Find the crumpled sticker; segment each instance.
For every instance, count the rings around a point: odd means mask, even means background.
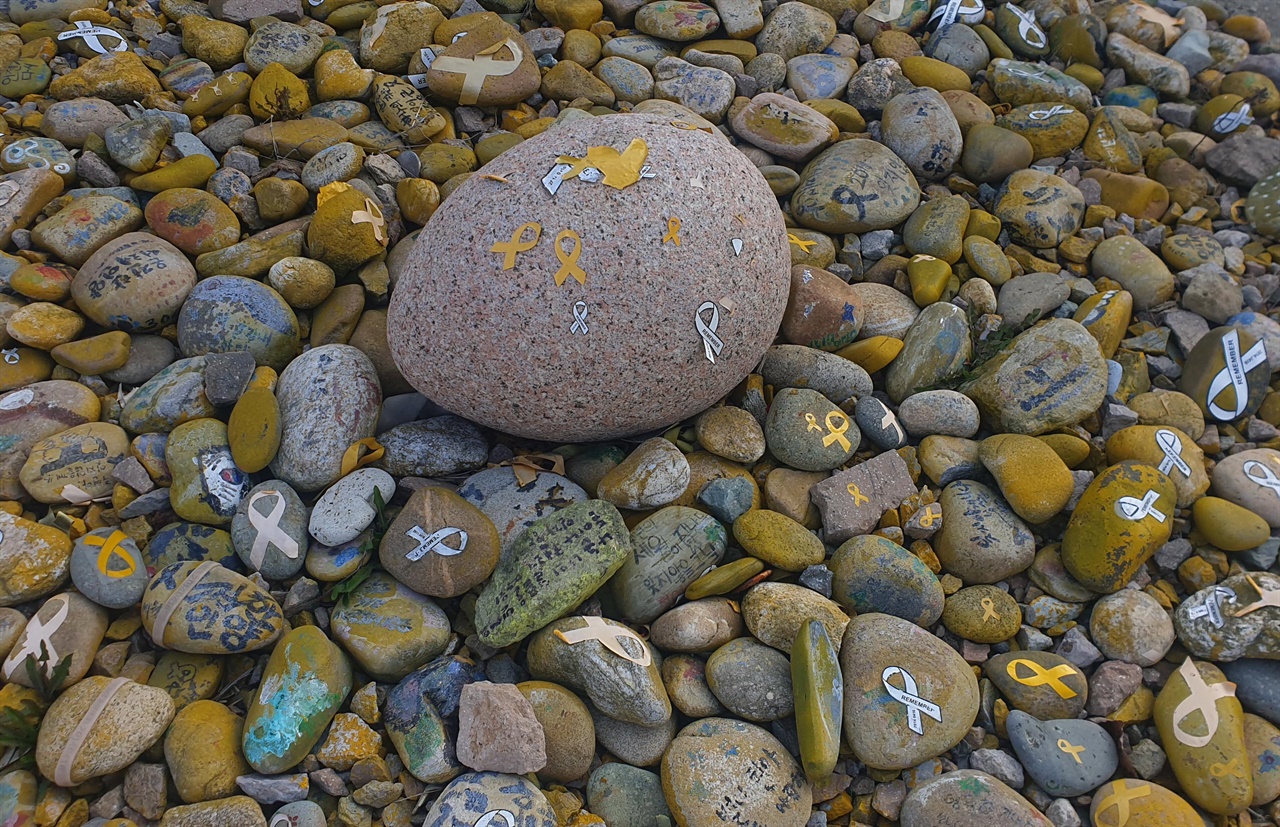
[[[585,157],[579,158],[573,156],[563,155],[556,160],[560,163],[570,165],[570,169],[563,174],[564,178],[578,177],[588,169],[596,169],[602,176],[602,184],[621,190],[636,183],[640,178],[648,153],[647,143],[642,138],[634,138],[623,152],[607,146],[589,147]]]

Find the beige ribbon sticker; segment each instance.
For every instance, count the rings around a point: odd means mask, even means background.
[[[52,637],[61,627],[69,615],[69,599],[65,593],[56,595],[40,608],[52,605],[56,601],[61,605],[47,622],[41,620],[39,612],[34,615],[28,623],[23,633],[22,645],[9,654],[3,665],[3,675],[6,680],[10,679],[20,663],[29,656],[38,661],[40,657],[42,644],[48,655],[45,667],[46,677],[54,669],[61,658],[53,644]]]
[[[482,50],[472,58],[449,56],[440,56],[432,63],[431,70],[453,74],[462,74],[464,79],[458,102],[463,105],[472,105],[477,103],[485,80],[490,77],[501,77],[513,74],[519,67],[524,55],[523,51],[514,38],[509,38]],[[505,46],[513,56],[511,60],[499,60],[494,56]]]
[[[55,783],[63,787],[74,786],[70,771],[91,730],[116,694],[132,681],[125,677],[119,677],[112,680],[94,701],[70,735],[61,752],[54,774]]]
[[[1257,601],[1235,611],[1234,616],[1239,617],[1249,614],[1261,608],[1270,607],[1280,608],[1280,589],[1271,589],[1261,586],[1254,578],[1252,574],[1246,574],[1246,579],[1257,592],[1260,597]]]
[[[1182,676],[1191,693],[1174,708],[1172,722],[1175,738],[1184,745],[1193,748],[1199,748],[1209,744],[1216,733],[1219,723],[1219,716],[1216,704],[1218,699],[1234,696],[1235,684],[1230,682],[1217,683],[1211,686],[1205,682],[1200,672],[1191,659],[1187,658],[1178,671]],[[1190,734],[1182,726],[1182,722],[1197,710],[1202,714],[1207,732],[1204,736]]]
[[[489,468],[504,467],[511,467],[519,487],[528,485],[536,480],[538,473],[543,472],[553,473],[563,476],[565,472],[564,460],[563,456],[556,454],[539,453],[517,456],[496,464],[489,464]]]
[[[554,634],[565,643],[572,645],[588,640],[597,640],[607,649],[620,657],[637,665],[647,667],[652,663],[651,652],[638,635],[629,628],[610,625],[601,618],[594,616],[584,616],[585,627],[565,632],[555,629]],[[633,656],[622,644],[624,639],[633,641],[643,654],[639,657]]]
[[[215,561],[205,561],[197,566],[187,577],[168,597],[162,605],[155,618],[151,632],[151,637],[157,645],[164,646],[164,636],[172,616],[183,599],[214,569],[221,565]]]
[[[389,243],[383,231],[387,223],[380,208],[373,200],[366,197],[364,202],[365,210],[352,212],[351,224],[359,224],[366,223],[371,225],[376,240],[384,247]]]

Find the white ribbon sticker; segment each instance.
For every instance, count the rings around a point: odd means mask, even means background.
[[[269,545],[275,545],[279,551],[292,560],[296,560],[300,552],[299,545],[279,524],[286,510],[286,497],[278,490],[264,490],[256,493],[251,497],[246,508],[249,522],[257,532],[250,553],[250,564],[256,570],[260,569]],[[277,499],[269,514],[263,514],[254,507],[256,501],[274,495]]]
[[[708,301],[701,304],[695,314],[695,326],[704,343],[704,355],[714,365],[716,356],[723,351],[723,343],[717,334],[719,322],[719,308],[714,302]],[[711,313],[710,319],[705,322],[701,315],[709,309]]]
[[[0,349],[0,356],[2,356],[5,363],[10,365],[17,364],[20,358],[16,348],[10,348],[8,349]]]
[[[1216,586],[1210,592],[1202,605],[1191,608],[1188,612],[1188,617],[1192,619],[1207,617],[1214,627],[1223,628],[1224,620],[1221,610],[1222,603],[1227,601],[1235,602],[1235,593],[1229,589],[1221,586]]]
[[[905,0],[876,0],[863,12],[870,18],[887,23],[897,20],[902,14],[905,4]]]
[[[1115,510],[1118,515],[1129,520],[1138,521],[1148,516],[1155,517],[1159,523],[1163,523],[1167,516],[1154,507],[1159,496],[1158,492],[1149,489],[1141,500],[1127,496],[1118,498],[1115,504]]]
[[[1157,443],[1164,455],[1157,470],[1168,475],[1175,466],[1184,476],[1191,477],[1192,469],[1182,457],[1182,442],[1176,433],[1167,429],[1160,429],[1155,434],[1155,439]]]
[[[1228,421],[1238,418],[1248,406],[1249,389],[1247,378],[1247,372],[1266,362],[1267,356],[1264,342],[1259,340],[1241,357],[1238,331],[1232,328],[1222,339],[1225,366],[1214,377],[1209,386],[1206,396],[1206,402],[1209,413],[1219,420]],[[1218,405],[1216,399],[1228,387],[1233,388],[1235,396],[1235,406],[1229,410]]]
[[[485,813],[475,822],[474,827],[504,827],[504,825],[499,824],[499,818],[504,822],[506,827],[516,827],[516,818],[509,810],[494,810]]]
[[[1247,103],[1241,103],[1237,107],[1217,117],[1213,123],[1213,129],[1221,134],[1232,133],[1247,122],[1252,120],[1251,106]]]
[[[590,331],[586,323],[587,307],[586,303],[582,301],[576,301],[573,307],[574,322],[571,326],[571,334],[580,334],[585,335]]]
[[[415,525],[406,532],[407,536],[419,543],[417,547],[406,554],[406,558],[412,561],[417,561],[429,553],[434,552],[442,556],[453,556],[461,553],[467,548],[468,536],[464,530],[454,527],[448,527],[437,530],[429,535],[419,526]],[[445,544],[444,540],[455,535],[459,535],[459,546],[455,548]]]
[[[1032,14],[1015,5],[1010,4],[1006,6],[1019,20],[1018,34],[1030,46],[1035,49],[1045,48],[1048,42],[1046,37]]]
[[[882,684],[890,696],[907,708],[909,729],[919,735],[924,735],[922,714],[940,723],[943,721],[940,706],[920,697],[916,680],[904,668],[891,666],[882,671]],[[889,680],[899,674],[903,682],[903,689],[898,689]]]
[[[98,27],[87,21],[75,21],[75,29],[62,32],[57,35],[57,41],[63,41],[76,38],[83,38],[85,42],[92,51],[105,55],[112,51],[121,52],[128,50],[128,45],[123,34],[112,29],[104,27]],[[121,41],[114,47],[108,48],[102,44],[99,37],[108,36]]]
[[[21,647],[10,653],[3,665],[3,675],[6,680],[10,679],[19,665],[29,656],[38,662],[41,655],[42,643],[49,657],[45,663],[46,676],[50,675],[61,659],[53,644],[52,637],[62,626],[69,614],[69,597],[64,593],[51,598],[46,606],[55,601],[60,601],[60,606],[48,623],[41,620],[38,612],[31,619],[25,628]]]
[[[1046,120],[1056,115],[1072,112],[1072,108],[1061,104],[1056,104],[1050,108],[1042,110],[1035,110],[1029,113],[1029,118],[1036,121]],[[1104,308],[1108,300],[1104,299],[1091,311],[1090,316],[1100,308]],[[1107,296],[1114,295],[1116,291],[1108,291]],[[1090,319],[1086,317],[1086,325]]]
[[[734,250],[736,256],[741,254],[743,249],[744,244],[742,239],[738,238],[731,239],[731,244]]]
[[[1269,467],[1255,460],[1250,460],[1243,465],[1243,472],[1246,477],[1257,484],[1268,488],[1280,497],[1280,480]]]

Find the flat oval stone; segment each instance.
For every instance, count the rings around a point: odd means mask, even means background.
[[[406,676],[388,691],[382,710],[383,720],[390,741],[408,771],[416,778],[425,783],[445,783],[460,774],[464,768],[457,762],[453,740],[446,731],[444,722],[432,699],[433,674],[436,670],[429,666]]]
[[[765,730],[752,724],[725,718],[707,718],[690,724],[679,732],[662,759],[661,778],[666,801],[677,822],[686,824],[751,823],[769,824],[778,827],[802,827],[809,817],[813,793],[799,765],[777,739]]]
[[[671,705],[650,647],[625,625],[611,620],[585,617],[566,617],[552,623],[535,633],[529,642],[528,661],[530,674],[536,679],[553,681],[584,692],[594,705],[606,715],[621,722],[650,727],[664,725],[671,718]],[[571,632],[579,632],[570,644],[565,639]],[[606,648],[605,639],[615,648]],[[618,650],[628,653],[624,657]]]
[[[1127,459],[1107,469],[1093,480],[1080,498],[1064,533],[1061,550],[1064,567],[1085,587],[1100,593],[1110,593],[1121,589],[1170,536],[1177,493],[1171,480],[1154,468]]]
[[[225,662],[215,655],[193,655],[172,651],[168,651],[161,655],[147,682],[151,686],[163,689],[173,698],[179,712],[188,706],[213,697],[220,687],[225,670]],[[239,744],[241,719],[235,715],[236,721],[234,743]]]
[[[1090,807],[1090,817],[1092,822],[1103,827],[1118,827],[1123,824],[1129,827],[1201,827],[1203,820],[1193,807],[1178,795],[1159,785],[1139,779],[1120,779],[1103,785],[1097,789]],[[1127,818],[1121,820],[1120,816],[1127,814]]]
[[[1257,448],[1229,455],[1214,467],[1212,479],[1213,494],[1248,509],[1264,519],[1273,528],[1280,527],[1280,487],[1272,483],[1272,479],[1280,479],[1280,452],[1267,448]]]
[[[1090,721],[1072,720],[1041,722],[1019,709],[1009,712],[1007,726],[1010,740],[1021,764],[1038,785],[1052,796],[1073,797],[1091,792],[1112,776],[1118,765],[1119,759],[1113,739],[1101,726]]]
[[[17,499],[25,493],[19,478],[20,471],[32,446],[41,440],[66,429],[98,419],[101,405],[92,391],[80,383],[63,380],[52,380],[32,384],[0,396],[0,447],[5,452],[0,459],[0,498]]]
[[[594,725],[588,708],[574,693],[560,685],[544,681],[525,681],[515,686],[529,702],[534,716],[542,726],[545,738],[547,765],[538,773],[562,781],[573,781],[588,773],[594,759],[596,742]]]
[[[14,642],[13,647],[4,660],[0,673],[6,681],[19,686],[35,688],[28,670],[32,668],[49,680],[63,659],[69,658],[64,686],[70,686],[83,679],[93,664],[94,654],[102,642],[108,620],[106,611],[83,596],[73,592],[64,592],[49,598],[34,613]],[[49,660],[42,662],[42,650],[48,648]]]
[[[70,572],[77,589],[86,597],[107,608],[122,609],[135,605],[141,598],[149,579],[142,555],[134,540],[116,528],[105,528],[91,531],[78,538],[73,549],[70,564]]]
[[[331,344],[308,350],[290,363],[281,374],[276,389],[281,421],[281,445],[270,467],[276,476],[305,493],[329,486],[341,476],[342,456],[351,445],[361,439],[373,436],[382,400],[381,390],[373,364],[361,351],[348,345]]]
[[[148,226],[159,236],[189,255],[197,255],[231,246],[239,240],[241,223],[232,209],[213,195],[203,190],[188,188],[173,188],[155,195],[147,204],[144,213]]]
[[[555,827],[559,823],[556,812],[538,787],[524,777],[489,772],[461,774],[445,787],[426,815],[425,827],[472,827],[490,813],[508,813],[514,819],[512,823],[528,827]],[[490,824],[498,824],[500,816],[490,816]]]
[[[619,569],[632,549],[629,533],[617,509],[604,501],[591,500],[556,511],[527,529],[502,558],[479,598],[476,607],[476,628],[481,639],[491,646],[504,646],[522,639],[548,622],[567,613],[592,594]]]
[[[1033,524],[1044,523],[1066,507],[1074,491],[1074,479],[1069,469],[1054,450],[1042,440],[1018,434],[1000,434],[984,440],[979,451],[980,460],[996,480],[1001,492],[1012,509],[1019,517]]]
[[[967,318],[963,310],[947,302],[937,302],[927,306],[912,323],[904,338],[902,351],[886,370],[885,389],[892,401],[898,404],[917,391],[927,389],[958,373],[971,357],[972,345]]]
[[[762,723],[773,721],[792,715],[794,710],[794,701],[789,679],[790,669],[787,657],[780,652],[749,637],[741,637],[727,643],[712,653],[706,664],[706,677],[708,685],[719,701],[733,714],[751,721]]]
[[[1116,432],[1107,441],[1106,449],[1108,459],[1114,462],[1132,460],[1158,468],[1171,479],[1177,491],[1178,508],[1188,508],[1208,490],[1210,481],[1205,471],[1203,450],[1186,434],[1173,426],[1135,425]]]
[[[799,470],[814,471],[831,470],[845,463],[853,454],[861,438],[860,432],[849,416],[816,391],[805,388],[788,388],[775,394],[765,425],[766,441],[771,452],[783,462]]]
[[[204,384],[205,356],[176,360],[160,370],[129,396],[119,414],[120,425],[134,433],[169,432],[179,425],[191,420],[216,416],[217,409],[207,397]]]
[[[742,599],[741,610],[743,620],[752,634],[763,643],[783,652],[790,652],[806,623],[811,620],[822,623],[830,640],[840,640],[849,618],[840,607],[817,592],[796,584],[764,582],[753,586]]]
[[[1170,677],[1156,698],[1152,716],[1173,771],[1185,793],[1196,804],[1212,813],[1223,815],[1239,812],[1250,805],[1253,795],[1253,782],[1246,760],[1243,709],[1234,694],[1235,687],[1215,665],[1187,659]]]
[[[996,586],[986,585],[977,585],[963,588],[947,598],[941,616],[942,621],[948,630],[967,640],[987,644],[1001,643],[1016,635],[1021,625],[1022,613],[1014,598]]]
[[[806,227],[832,233],[863,232],[894,227],[908,217],[919,204],[921,195],[917,180],[905,163],[886,146],[870,140],[854,139],[839,142],[816,157],[804,168],[800,183],[792,195],[792,210],[797,220]]]
[[[235,553],[231,536],[227,531],[209,526],[183,521],[166,524],[156,531],[144,550],[144,557],[149,571],[153,573],[175,563],[214,561],[236,572],[244,572],[243,564]]]
[[[485,465],[488,455],[488,443],[476,426],[460,417],[447,415],[401,424],[378,435],[379,442],[386,448],[386,455],[374,465],[397,477],[410,476],[442,477],[465,472],[476,471]]]
[[[295,491],[281,480],[267,480],[251,488],[237,506],[231,522],[230,533],[237,553],[251,571],[256,571],[269,580],[284,580],[292,577],[300,571],[304,561],[303,554],[307,547],[307,509]]]
[[[208,570],[195,585],[185,585],[188,578],[202,564],[194,562],[181,562],[164,566],[151,580],[141,602],[142,623],[157,645],[193,654],[226,654],[253,651],[272,645],[279,637],[284,625],[283,612],[271,595],[246,578],[220,565]],[[155,627],[162,609],[181,587],[167,623],[163,628]]]
[[[127,681],[106,702],[69,763],[67,775],[73,785],[122,770],[131,764],[160,739],[175,714],[173,700],[162,690]],[[44,716],[35,750],[36,763],[43,775],[51,779],[60,776],[57,772],[74,731],[113,681],[110,677],[93,676],[67,689],[50,707]]]
[[[166,461],[173,473],[173,483],[170,489],[170,498],[174,513],[183,519],[218,526],[230,523],[249,488],[249,478],[235,465],[227,440],[226,426],[220,420],[202,418],[183,423],[173,430],[166,445]]]
[[[185,803],[196,803],[210,799],[224,798],[238,792],[236,778],[253,772],[240,753],[243,719],[221,703],[210,700],[199,700],[180,708],[164,738],[165,758],[180,798]]]
[[[848,611],[859,613],[882,613],[899,617],[922,627],[930,627],[943,613],[944,595],[939,580],[920,559],[892,541],[875,535],[862,535],[846,540],[832,555],[828,564],[833,574],[832,598]]]
[[[126,458],[128,449],[128,437],[119,426],[104,422],[91,422],[73,427],[42,439],[33,445],[19,474],[19,479],[30,495],[43,503],[76,502],[110,495],[115,483],[112,473],[116,466]]]
[[[752,556],[780,569],[799,572],[809,566],[821,563],[824,553],[822,543],[798,522],[780,513],[761,509],[752,509],[734,521],[733,530],[735,540]]]
[[[741,635],[745,628],[740,611],[735,610],[729,599],[718,597],[709,597],[682,604],[660,616],[650,627],[650,640],[663,651],[680,652],[710,652],[732,639]]]
[[[242,745],[244,756],[256,771],[269,774],[284,772],[296,766],[317,743],[352,689],[352,674],[346,655],[315,626],[300,626],[281,638],[268,660],[261,682],[246,715]]]
[[[564,476],[546,471],[537,471],[533,480],[522,483],[510,466],[482,470],[468,478],[458,489],[458,495],[475,505],[491,519],[500,534],[504,552],[533,523],[557,510],[591,498],[583,488]]]
[[[649,115],[577,120],[506,151],[485,170],[521,183],[498,186],[478,175],[463,183],[432,218],[440,231],[477,255],[470,269],[484,281],[460,281],[444,276],[446,262],[425,243],[415,246],[390,308],[391,349],[405,377],[443,406],[500,430],[542,438],[589,440],[648,430],[703,410],[737,384],[765,351],[785,307],[787,254],[785,233],[773,194],[740,153],[731,153],[723,140],[670,125],[672,118]],[[535,354],[557,354],[545,363],[521,358],[520,373],[531,387],[556,385],[555,394],[539,391],[515,399],[500,383],[457,382],[484,365],[501,374],[504,355],[491,347],[507,327]],[[564,177],[550,199],[541,180],[561,157],[586,157],[617,158],[613,186]],[[653,170],[703,169],[704,188],[679,186],[679,198],[670,195],[679,178],[669,173],[633,184],[627,167],[646,160]],[[633,358],[633,346],[660,330],[667,341],[660,354],[647,350],[647,380],[639,383],[621,367]],[[500,323],[474,338],[473,305],[482,296],[486,305],[504,307]],[[558,401],[567,393],[590,401],[591,415],[568,418]],[[553,285],[558,324],[530,326],[526,321],[547,315],[546,300],[537,297]],[[622,292],[591,293],[576,333],[574,309],[582,288],[610,290],[615,283]],[[724,199],[732,199],[746,223],[721,221]],[[653,286],[642,290],[640,280],[610,278],[615,273],[649,273]],[[731,319],[713,302],[734,295],[734,312]],[[659,242],[668,227],[677,228],[682,244]],[[537,219],[542,232],[530,248],[528,220]],[[721,347],[705,342],[699,330],[713,328]],[[603,385],[600,377],[625,376],[627,381]],[[732,238],[742,241],[744,256],[736,256]],[[515,211],[520,221],[501,219]],[[667,205],[681,203],[678,216]]]
[[[997,194],[993,212],[1003,223],[1015,240],[1036,248],[1055,247],[1080,230],[1084,215],[1085,199],[1079,190],[1058,176],[1032,169],[1016,171],[1006,179]]]
[[[1173,622],[1158,601],[1147,593],[1130,589],[1123,589],[1096,601],[1090,617],[1090,633],[1095,644],[1109,659],[1126,661],[1145,667],[1152,666],[1165,657],[1175,641],[1175,632]]]
[[[291,308],[275,290],[255,280],[236,276],[215,276],[203,280],[191,291],[179,314],[177,328],[179,349],[184,357],[240,351],[252,353],[259,364],[283,371],[301,347],[297,320]]]
[[[380,562],[397,579],[422,594],[445,598],[458,596],[481,584],[492,574],[499,559],[500,546],[498,534],[490,519],[476,507],[453,492],[437,487],[425,487],[415,491],[385,533],[378,550]]]
[[[182,251],[163,239],[144,233],[125,233],[104,244],[83,262],[73,281],[71,291],[78,307],[86,316],[106,327],[134,332],[155,331],[177,320],[179,310],[196,284],[196,271]]]
[[[1010,707],[1023,711],[1041,720],[1067,719],[1076,717],[1084,707],[1088,697],[1088,683],[1083,673],[1063,656],[1049,652],[1029,650],[999,654],[986,661],[983,667],[984,676],[991,681]]]
[[[947,176],[959,160],[962,147],[961,130],[951,110],[939,92],[926,86],[917,88],[896,96],[884,107],[882,118],[883,142],[903,161],[920,180],[935,181]]]
[[[945,569],[968,583],[996,583],[1024,570],[1031,564],[1035,554],[1035,539],[1023,522],[995,492],[978,482],[962,480],[947,485],[940,498],[944,523],[932,542]]]
[[[449,642],[450,630],[449,619],[433,600],[406,588],[385,572],[377,572],[372,575],[335,608],[332,617],[331,634],[352,656],[364,671],[377,680],[387,682],[398,681],[442,653]]]
[[[980,827],[993,824],[1011,827],[1049,827],[1053,824],[1015,791],[991,775],[975,770],[954,770],[931,778],[913,788],[904,800],[900,814],[901,827]]]
[[[905,769],[947,751],[964,737],[977,716],[979,705],[978,683],[972,671],[956,651],[925,630],[903,619],[873,612],[852,618],[847,627],[840,647],[840,661],[845,681],[844,720],[846,739],[858,759],[869,766],[887,770]],[[909,715],[907,703],[926,702],[928,714]]]
[[[634,551],[610,580],[610,589],[623,616],[637,623],[650,623],[675,603],[689,585],[708,568],[718,563],[725,551],[727,539],[724,527],[710,515],[684,506],[669,506],[659,510],[639,523],[631,532]]]

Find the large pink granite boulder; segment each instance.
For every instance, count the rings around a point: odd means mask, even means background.
[[[699,412],[726,394],[754,367],[776,335],[787,300],[790,259],[787,234],[776,200],[760,173],[722,137],[699,131],[694,124],[652,115],[610,115],[566,122],[502,154],[452,193],[423,230],[392,296],[388,330],[396,365],[417,390],[449,410],[504,432],[552,441],[591,441],[650,431]],[[585,174],[564,163],[555,195],[548,190],[561,157],[588,158]],[[647,147],[642,178],[627,185],[642,150]],[[591,160],[602,159],[603,176],[592,173]]]

